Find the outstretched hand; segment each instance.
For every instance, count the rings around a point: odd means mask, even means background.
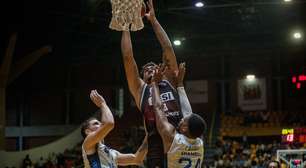
[[[90,97],[92,101],[96,106],[100,108],[102,105],[106,103],[104,99],[97,91],[98,90],[92,90],[90,94]]]
[[[186,71],[185,64],[185,62],[182,63],[181,64],[180,62],[179,67],[176,77],[177,86],[183,86],[184,79]]]
[[[149,0],[147,3],[147,4],[149,11],[149,12],[145,14],[146,18],[150,21],[154,21],[152,20],[156,19],[155,14],[155,12],[153,4],[153,0]]]

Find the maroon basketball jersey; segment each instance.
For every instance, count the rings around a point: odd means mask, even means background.
[[[152,102],[152,87],[146,84],[143,89],[140,104],[141,110],[144,116],[147,130],[149,135],[148,140],[148,146],[149,144],[147,158],[150,159],[160,159],[162,165],[164,161],[163,159],[164,157],[163,147],[162,140],[157,130],[155,123],[155,114]],[[183,116],[181,110],[179,102],[179,96],[177,92],[167,80],[163,80],[158,84],[160,92],[160,98],[162,102],[163,106],[163,110],[165,113],[169,122],[176,128]]]

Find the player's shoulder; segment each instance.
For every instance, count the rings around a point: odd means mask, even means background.
[[[191,142],[193,143],[202,144],[204,143],[202,139],[200,138],[193,139],[189,138],[184,135],[177,132],[176,132],[174,137],[174,141],[176,141],[182,143],[187,143]]]
[[[169,85],[171,85],[170,81],[168,79],[164,79],[160,81],[159,84],[160,85],[164,86]]]
[[[99,143],[98,147],[100,152],[103,154],[112,155],[110,156],[117,157],[120,152],[114,149],[113,149],[102,143]]]
[[[178,132],[176,132],[174,136],[173,142],[174,141],[177,143],[182,144],[186,142],[186,137],[182,134]]]
[[[203,139],[199,138],[196,138],[196,142],[199,144],[203,145],[204,143]]]

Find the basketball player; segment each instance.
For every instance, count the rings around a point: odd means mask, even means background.
[[[186,168],[184,167],[193,168],[200,168],[202,164],[204,153],[203,141],[202,141],[201,137],[204,132],[206,128],[206,124],[204,120],[200,116],[196,114],[192,114],[183,118],[180,122],[178,126],[178,131],[176,131],[175,127],[171,124],[169,122],[163,111],[165,109],[161,100],[161,96],[159,91],[158,82],[161,78],[162,72],[157,68],[152,80],[152,90],[153,94],[152,101],[154,107],[155,115],[155,120],[158,131],[162,138],[164,150],[164,154],[166,155],[165,164],[164,168]]]
[[[95,118],[91,118],[86,121],[82,124],[81,133],[85,139],[82,145],[82,152],[84,163],[84,168],[116,168],[118,164],[123,166],[127,165],[140,165],[143,161],[147,152],[147,133],[141,145],[135,154],[123,154],[115,150],[109,148],[103,144],[103,140],[106,135],[113,129],[114,125],[114,119],[112,114],[103,97],[95,90],[92,90],[90,96],[91,100],[93,101],[95,105],[101,109],[101,122]]]
[[[148,143],[147,166],[150,168],[162,168],[164,160],[163,151],[162,140],[156,129],[152,100],[151,88],[151,81],[154,70],[156,68],[156,64],[151,62],[143,66],[142,74],[142,78],[140,77],[136,62],[134,60],[130,34],[127,30],[122,33],[121,47],[124,65],[129,88],[138,108],[144,116],[146,127],[149,134],[148,139]],[[169,122],[176,128],[183,116],[182,109],[189,109],[185,111],[191,112],[191,108],[187,97],[183,87],[177,89],[178,84],[175,80],[178,76],[178,68],[175,54],[170,41],[166,33],[161,26],[155,16],[152,0],[148,2],[149,12],[145,15],[150,22],[161,46],[163,52],[162,56],[163,64],[169,66],[168,71],[159,85],[164,104],[165,112]],[[180,103],[181,100],[184,103]],[[189,107],[185,106],[189,105]]]

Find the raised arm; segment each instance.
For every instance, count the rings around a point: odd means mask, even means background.
[[[122,166],[133,165],[140,165],[142,164],[144,159],[146,155],[148,150],[148,146],[147,137],[148,136],[146,133],[146,137],[145,135],[142,145],[140,146],[135,154],[122,154],[120,153],[119,152],[117,162],[118,160],[118,165]]]
[[[96,90],[92,90],[90,96],[91,99],[95,105],[101,109],[101,121],[102,125],[98,128],[98,130],[90,134],[85,138],[84,143],[84,147],[86,151],[89,149],[94,148],[96,144],[102,140],[114,127],[114,119],[112,114],[103,97],[101,95],[100,96]]]
[[[124,66],[128,83],[129,89],[131,93],[135,100],[137,106],[140,110],[140,103],[141,91],[144,85],[144,81],[140,78],[138,68],[133,56],[133,52],[130,34],[131,33],[127,31],[123,31],[122,34],[121,47],[123,59]]]
[[[170,40],[169,39],[167,34],[162,27],[156,18],[153,4],[152,0],[149,0],[147,4],[149,8],[149,12],[146,15],[147,18],[150,22],[156,35],[159,42],[162,48],[163,52],[163,61],[169,68],[169,70],[176,71],[178,70],[177,62],[175,54]]]
[[[179,69],[178,73],[176,77],[177,87],[177,91],[179,96],[181,109],[182,112],[184,117],[189,115],[192,114],[192,110],[188,97],[184,88],[184,84],[183,83],[185,75],[186,70],[185,65],[185,63],[180,63],[179,68]]]
[[[156,125],[158,131],[162,138],[164,147],[164,151],[167,152],[169,149],[172,143],[175,133],[175,128],[169,123],[167,118],[163,109],[163,105],[160,99],[160,94],[157,82],[159,77],[160,79],[162,75],[160,71],[159,73],[159,69],[157,69],[154,75],[152,85],[152,101],[155,113],[155,117]]]

